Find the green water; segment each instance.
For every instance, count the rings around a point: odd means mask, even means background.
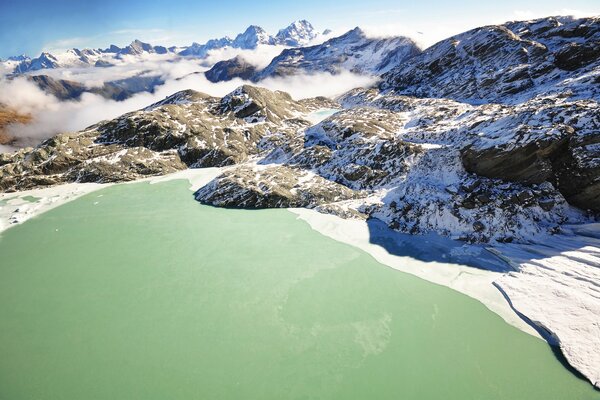
[[[33,196],[27,195],[29,196],[24,196],[20,198],[23,200],[31,203],[35,203],[38,202],[41,198]]]
[[[558,361],[544,342],[516,330],[477,302],[458,293],[383,266],[363,252],[319,235],[286,210],[238,211],[210,208],[196,203],[183,180],[151,185],[144,183],[115,186],[85,196],[5,232],[0,241],[0,399],[387,399],[600,399],[589,383],[574,376]]]

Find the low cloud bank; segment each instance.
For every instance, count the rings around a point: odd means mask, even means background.
[[[370,85],[376,82],[376,78],[346,72],[336,75],[325,73],[295,75],[287,77],[269,78],[257,84],[237,79],[226,82],[212,83],[205,78],[198,65],[198,60],[186,60],[176,62],[164,61],[141,73],[149,75],[161,75],[166,82],[156,88],[154,93],[143,92],[119,102],[89,93],[84,93],[79,100],[62,101],[38,88],[35,84],[22,77],[10,80],[4,79],[0,80],[0,103],[12,108],[21,113],[31,114],[33,121],[27,124],[16,124],[9,127],[8,134],[15,138],[18,147],[37,145],[42,140],[61,132],[71,132],[83,129],[100,121],[114,118],[125,113],[143,108],[181,90],[191,89],[220,97],[232,91],[240,85],[247,84],[288,92],[296,99],[319,96],[336,96],[356,87]],[[97,78],[114,79],[115,73],[111,75],[105,73],[102,68],[89,68],[84,72],[70,71],[71,75],[80,81],[90,85],[96,78],[96,84],[103,81]],[[55,70],[53,74],[63,74],[67,71]],[[4,147],[0,148],[0,152],[12,149]],[[98,72],[98,76],[94,77],[94,72]]]
[[[203,60],[203,65],[209,67],[220,61],[230,59],[238,56],[244,59],[245,61],[259,69],[266,67],[267,65],[287,47],[283,46],[260,45],[255,50],[246,50],[229,47],[209,51],[207,58]]]

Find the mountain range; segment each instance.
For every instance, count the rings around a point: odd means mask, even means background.
[[[299,20],[280,30],[274,35],[270,35],[261,27],[254,25],[249,26],[244,32],[239,34],[233,39],[226,37],[210,40],[203,44],[195,43],[185,48],[156,46],[136,40],[123,48],[113,45],[105,49],[78,49],[74,48],[61,53],[53,54],[44,51],[39,57],[32,59],[24,55],[11,57],[3,63],[8,67],[12,69],[13,73],[18,74],[46,69],[51,69],[65,67],[111,67],[112,61],[121,59],[127,56],[140,56],[146,54],[155,54],[162,55],[167,54],[203,58],[207,56],[210,51],[227,47],[248,50],[256,49],[260,45],[295,47],[306,45],[323,34],[316,32],[313,26],[307,20]]]

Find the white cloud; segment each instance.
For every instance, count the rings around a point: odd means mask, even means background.
[[[376,82],[375,78],[345,72],[338,75],[332,75],[328,73],[303,74],[281,78],[269,78],[257,84],[237,79],[227,82],[213,83],[207,80],[202,73],[192,75],[199,67],[191,60],[184,59],[177,62],[161,62],[147,74],[160,74],[166,79],[166,83],[156,88],[155,93],[139,93],[126,100],[118,102],[90,93],[84,93],[79,100],[61,101],[39,89],[35,84],[22,77],[11,80],[0,80],[0,102],[22,113],[32,114],[33,121],[25,125],[18,124],[10,127],[9,134],[17,138],[20,146],[33,145],[58,133],[77,131],[100,121],[114,118],[125,113],[143,108],[181,90],[192,89],[214,96],[221,97],[243,84],[257,85],[273,90],[281,90],[289,93],[296,99],[318,96],[336,96],[358,86],[368,86]],[[104,75],[104,69],[89,67],[87,72],[71,71],[72,77],[86,81],[93,77],[92,70]],[[114,74],[101,76],[114,78]]]
[[[294,99],[300,99],[319,96],[333,97],[337,96],[357,87],[367,87],[372,85],[377,82],[377,77],[356,74],[345,71],[337,75],[332,75],[325,72],[313,74],[303,74],[284,77],[280,77],[268,78],[259,82],[259,86],[265,87],[271,90],[281,90],[290,93]]]
[[[288,47],[282,46],[259,45],[255,50],[246,50],[228,47],[221,49],[217,49],[209,51],[207,58],[203,60],[203,64],[208,66],[213,65],[217,62],[233,58],[237,56],[241,57],[250,64],[261,69],[267,66],[273,58],[280,54],[280,53]]]

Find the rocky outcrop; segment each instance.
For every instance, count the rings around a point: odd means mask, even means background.
[[[598,115],[598,103],[592,100],[572,102],[558,102],[547,99],[543,101],[531,101],[509,109],[509,118],[499,118],[498,115],[480,121],[474,129],[479,132],[479,136],[462,149],[462,161],[467,170],[482,176],[532,184],[549,182],[559,189],[570,203],[584,209],[600,212],[600,119]]]
[[[204,73],[207,79],[212,82],[226,81],[237,78],[248,80],[257,72],[257,68],[253,65],[244,60],[241,56],[237,56],[231,59],[218,62],[210,69]]]
[[[565,221],[575,222],[585,220],[585,216],[570,207],[565,198],[576,204],[559,173],[574,178],[575,168],[559,168],[574,160],[560,160],[557,155],[564,154],[565,138],[590,137],[597,131],[594,112],[598,105],[593,101],[568,103],[556,98],[537,99],[517,106],[494,104],[476,106],[445,99],[423,99],[391,94],[382,94],[375,89],[361,90],[356,89],[338,99],[348,110],[333,116],[332,120],[350,110],[357,113],[352,119],[363,123],[369,115],[378,115],[377,120],[391,124],[389,141],[400,141],[418,149],[390,159],[404,159],[407,167],[395,169],[393,180],[381,181],[374,188],[388,187],[382,203],[372,208],[371,214],[387,221],[395,229],[410,233],[428,232],[432,230],[469,241],[519,241],[543,232],[557,232]],[[586,160],[594,159],[593,148],[578,147],[577,155],[586,154]],[[340,126],[335,130],[338,135],[353,134]],[[589,176],[598,176],[593,169],[587,169]],[[333,125],[327,120],[320,125]],[[475,153],[480,157],[472,159]]]
[[[467,171],[490,178],[529,184],[552,183],[571,204],[585,210],[600,211],[599,126],[598,113],[600,66],[597,55],[600,48],[600,18],[587,18],[558,17],[530,21],[514,22],[471,30],[438,43],[384,75],[380,86],[384,93],[409,95],[424,98],[449,98],[476,105],[462,116],[461,124],[454,129],[457,140],[451,142],[461,150],[461,159]],[[379,100],[378,104],[388,108],[394,96],[387,96],[388,100]],[[354,101],[372,101],[368,94],[361,99],[354,97]]]
[[[195,198],[201,202],[221,207],[236,208],[277,208],[302,207],[313,208],[319,205],[355,199],[365,195],[302,169],[286,166],[241,166],[228,171],[195,193]]]

